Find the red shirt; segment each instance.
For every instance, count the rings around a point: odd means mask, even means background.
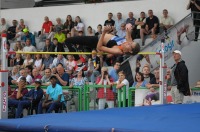
[[[104,98],[106,98],[106,100],[111,101],[113,101],[115,97],[113,92],[112,89],[113,88],[106,88],[106,92],[105,94],[104,88],[98,88],[97,98],[101,98],[99,99]],[[96,85],[97,84],[100,82],[101,78],[102,77],[98,77],[96,81]],[[113,79],[110,78],[110,82],[113,82]],[[103,86],[103,83],[102,84]]]
[[[43,29],[45,30],[44,33],[49,33],[50,31],[50,27],[54,26],[53,25],[51,21],[47,21],[49,22],[44,22],[42,28]]]
[[[9,97],[12,99],[16,99],[18,90],[18,88],[16,88],[13,92],[13,94]],[[27,92],[28,94],[28,89],[27,88],[23,88],[21,92],[21,94],[24,96]]]

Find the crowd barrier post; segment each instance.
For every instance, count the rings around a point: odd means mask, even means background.
[[[133,92],[134,94],[134,100],[135,98],[135,87],[130,87],[128,91],[128,107],[131,107],[133,102],[136,102],[134,101],[136,100],[133,101]]]
[[[118,96],[118,107],[123,107],[121,106],[126,107],[126,86],[121,87],[123,88],[117,90]],[[123,101],[122,101],[122,97],[121,97],[123,94]],[[122,102],[122,104],[120,103]]]

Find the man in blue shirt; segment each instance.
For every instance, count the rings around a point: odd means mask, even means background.
[[[57,110],[61,107],[62,103],[63,101],[64,103],[64,97],[62,95],[63,93],[62,88],[59,84],[55,83],[57,82],[57,80],[56,76],[51,76],[50,81],[51,81],[51,85],[48,86],[46,92],[45,100],[44,101],[39,103],[38,110],[39,115],[41,113],[42,113],[43,108],[46,108],[47,109],[47,113],[51,113],[53,110]]]
[[[38,104],[42,98],[43,96],[43,91],[40,86],[41,86],[41,81],[40,79],[36,79],[35,82],[35,88],[30,90],[27,94],[24,95],[21,101],[20,100],[17,106],[16,117],[16,118],[20,118],[20,117],[22,113],[24,108],[31,107],[32,105],[32,108],[38,105]]]
[[[69,86],[69,76],[65,71],[63,66],[62,65],[59,65],[56,67],[57,73],[53,75],[56,76],[57,80],[58,78],[57,83],[58,84],[62,86]]]
[[[23,28],[24,36],[22,37],[22,41],[26,42],[26,41],[28,37],[31,41],[31,44],[34,46],[36,46],[35,40],[35,36],[31,33],[29,31],[26,27],[24,30]]]

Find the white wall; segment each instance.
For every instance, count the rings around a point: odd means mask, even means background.
[[[123,18],[127,19],[128,15],[128,12],[132,11],[133,12],[135,17],[138,18],[141,11],[146,11],[147,13],[148,9],[153,9],[155,16],[156,14],[159,18],[162,14],[162,10],[164,9],[168,9],[169,11],[169,15],[173,17],[176,23],[188,14],[190,12],[186,10],[186,6],[188,2],[188,0],[142,0],[140,1],[128,1],[118,2],[106,3],[88,4],[74,5],[64,6],[52,7],[34,8],[12,9],[5,10],[1,10],[1,17],[5,17],[10,25],[13,19],[17,19],[18,20],[22,18],[25,20],[26,25],[28,25],[31,32],[32,31],[37,31],[41,29],[41,24],[42,26],[44,16],[49,16],[50,20],[54,22],[55,24],[55,20],[57,16],[64,20],[62,21],[64,22],[66,17],[69,13],[73,18],[77,16],[77,15],[81,16],[82,19],[86,26],[86,27],[90,25],[91,26],[92,26],[94,30],[98,24],[103,24],[104,22],[107,18],[107,13],[111,11],[114,15],[114,20],[116,17],[117,12],[121,12],[123,14]]]

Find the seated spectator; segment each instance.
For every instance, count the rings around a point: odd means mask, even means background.
[[[117,85],[116,86],[117,89],[122,89],[125,85],[126,87],[126,108],[128,105],[128,95],[129,83],[127,79],[126,80],[126,76],[124,72],[122,71],[121,70],[118,74],[119,78],[116,82]],[[121,100],[123,100],[123,92],[125,91],[123,91],[121,96]]]
[[[117,73],[121,65],[119,61],[115,61],[113,68],[109,71],[109,76],[111,76],[111,79],[112,77],[115,83],[118,79],[119,78],[118,73]]]
[[[83,68],[77,68],[76,72],[77,72],[75,76],[71,81],[70,86],[70,88],[73,88],[75,86],[79,86],[83,89],[81,90],[84,91],[84,87],[87,83],[88,85],[88,81],[86,77],[84,77],[84,73],[82,69],[85,67],[81,67]],[[77,112],[78,110],[78,92],[77,94],[74,90],[74,92],[72,92],[73,96],[72,100],[68,101],[67,102],[67,112],[71,111],[70,110],[70,106],[73,101],[75,104],[75,108]]]
[[[14,55],[8,54],[7,55],[8,63],[8,67],[12,66],[11,65],[11,62],[14,57]],[[8,52],[12,52],[14,50],[10,47],[10,43],[8,41],[5,46],[7,47],[5,47],[7,51]]]
[[[83,22],[82,22],[80,17],[78,15],[75,19],[74,26],[73,30],[71,30],[71,35],[72,37],[77,36],[81,36],[78,34],[82,32],[84,35],[84,26]]]
[[[26,79],[26,83],[31,84],[32,80],[32,77],[28,74],[27,73],[25,69],[21,69],[20,72],[20,77],[16,80],[18,81],[12,80],[12,84],[18,85],[18,83],[20,80],[20,78],[25,77]]]
[[[33,66],[33,68],[35,68],[39,71],[41,71],[42,65],[42,55],[40,54],[36,54],[35,56],[35,60]]]
[[[0,31],[0,35],[3,33],[7,33],[8,27],[7,23],[6,22],[5,18],[1,18]]]
[[[118,30],[116,35],[122,38],[125,38],[126,36],[126,27],[125,29],[126,24],[124,23],[122,23],[121,26],[122,27]]]
[[[28,26],[24,24],[24,20],[22,19],[21,18],[19,24],[16,28],[16,34],[15,39],[17,39],[17,41],[21,41],[22,36],[23,38],[24,32],[23,34],[23,29],[26,29],[24,28],[28,29]]]
[[[42,85],[47,86],[48,86],[52,83],[50,81],[51,73],[51,69],[50,68],[46,68],[45,70],[45,74],[42,78],[41,81],[42,79]]]
[[[38,114],[44,113],[42,112],[44,107],[46,109],[47,109],[46,113],[50,113],[54,110],[58,110],[61,107],[62,103],[63,101],[64,103],[64,97],[62,95],[63,93],[62,88],[59,84],[55,83],[57,82],[57,77],[55,76],[51,76],[50,81],[51,81],[51,85],[48,86],[46,91],[45,100],[43,102],[41,101],[38,106]]]
[[[151,10],[149,10],[148,13],[149,17],[146,18],[145,27],[146,28],[142,28],[140,31],[140,35],[142,42],[142,46],[146,45],[145,44],[144,35],[149,35],[151,34],[153,39],[157,38],[156,37],[156,34],[160,33],[159,32],[159,21],[158,17],[153,15],[153,11]]]
[[[142,87],[146,87],[147,83],[148,83],[144,78],[143,74],[141,72],[137,72],[135,76],[135,81],[132,86],[133,87],[138,88]]]
[[[101,76],[98,77],[96,81],[96,84],[99,85],[110,85],[110,88],[99,88],[98,90],[97,97],[99,100],[98,99],[98,104],[99,110],[104,109],[107,102],[108,108],[113,108],[114,106],[114,101],[115,97],[111,87],[113,81],[108,75],[108,69],[106,67],[102,67],[101,72]]]
[[[63,32],[66,34],[70,33],[73,28],[74,28],[74,24],[75,24],[72,20],[72,19],[71,15],[67,15],[66,22],[64,24],[63,28]]]
[[[45,41],[45,45],[43,49],[43,52],[52,52],[52,47],[51,40],[50,39],[46,39]]]
[[[91,26],[88,26],[87,31],[86,37],[87,36],[94,36],[94,34],[93,30]]]
[[[66,71],[68,74],[68,71],[74,70],[76,66],[76,61],[75,63],[73,55],[67,55],[66,68],[67,68]]]
[[[20,77],[19,79],[18,86],[13,92],[9,97],[8,95],[8,107],[14,107],[16,108],[23,96],[28,93],[28,89],[26,87],[26,78],[24,77]]]
[[[21,55],[22,54],[16,54],[16,56],[12,59],[13,63],[12,61],[13,66],[18,66],[16,67],[21,68],[23,66],[24,60]]]
[[[97,55],[97,51],[96,50],[92,50],[92,56],[93,57],[89,58],[88,63],[88,69],[85,73],[85,74],[89,81],[90,80],[93,84],[96,80],[96,77],[99,76],[101,67],[100,66],[100,59]]]
[[[27,38],[28,39],[31,41],[31,45],[36,46],[35,40],[35,36],[31,33],[29,31],[26,27],[24,30],[23,28],[23,33],[24,33],[23,37],[20,39],[24,42],[26,42]]]
[[[96,31],[95,36],[98,36],[102,34],[102,25],[100,23],[97,27],[97,33]]]
[[[140,18],[137,19],[135,23],[136,27],[137,25],[136,30],[137,28],[136,34],[136,38],[140,38],[140,32],[141,28],[144,28],[145,27],[146,17],[145,12],[141,12],[140,14]]]
[[[64,70],[63,66],[59,65],[56,67],[56,69],[57,73],[52,75],[56,76],[57,80],[57,84],[61,85],[62,86],[69,86],[69,76]]]
[[[20,100],[17,106],[16,117],[16,118],[20,118],[21,114],[23,113],[23,109],[26,108],[31,108],[29,107],[33,108],[35,107],[37,108],[39,103],[43,96],[43,90],[41,88],[41,81],[42,80],[38,79],[36,80],[35,81],[35,87],[36,88],[32,89],[22,97],[22,100]],[[19,90],[19,94],[22,93],[21,90]],[[19,89],[22,89],[22,88],[19,87]],[[37,110],[36,108],[36,112],[37,114]]]
[[[32,76],[32,72],[33,68],[31,65],[27,65],[25,68],[27,74],[31,76]]]
[[[12,80],[13,80],[17,81],[20,75],[19,72],[19,68],[16,66],[14,66],[8,78],[8,83],[11,84],[12,84]]]
[[[16,34],[17,20],[13,20],[12,22],[13,26],[9,27],[7,31],[7,38],[8,40],[12,40],[16,35]]]
[[[46,54],[45,53],[44,58],[42,62],[42,68],[41,69],[42,71],[46,69],[51,67],[52,64],[54,59],[52,59],[54,58],[49,55],[51,54]]]
[[[38,68],[37,70],[36,68],[32,70],[32,78],[33,76],[31,85],[35,85],[35,80],[43,78],[42,77],[39,73]]]
[[[54,37],[56,31],[59,27],[63,32],[63,25],[61,19],[62,18],[56,18],[56,22],[58,23],[54,26],[53,25],[53,30],[52,31],[49,35],[49,37],[51,40],[52,41]]]
[[[160,20],[160,24],[161,32],[165,31],[171,27],[173,26],[173,20],[168,14],[168,10],[166,9],[163,10],[163,15]]]
[[[59,27],[56,28],[56,34],[55,32],[54,38],[57,38],[58,42],[62,44],[65,42],[66,38],[65,34],[63,32],[62,34],[62,29]]]
[[[159,68],[158,68],[154,70],[154,73],[155,77],[151,79],[149,83],[147,85],[146,84],[147,88],[151,89],[149,88],[159,88],[159,85],[160,79],[159,75],[160,71],[159,73]]]
[[[23,51],[23,47],[21,43],[21,41],[17,41],[15,45],[14,46],[14,51]]]
[[[123,13],[119,12],[117,14],[117,20],[115,20],[115,28],[117,33],[121,28],[121,24],[123,23],[127,23],[126,22],[122,17],[122,14]]]
[[[114,29],[115,21],[112,19],[113,15],[110,11],[110,13],[108,13],[108,19],[104,22],[104,26],[112,26]]]
[[[131,35],[132,39],[135,39],[136,37],[136,24],[135,26],[136,18],[135,20],[133,12],[129,12],[128,17],[126,21],[126,24],[131,24],[132,26],[132,34]]]
[[[26,54],[26,58],[25,59],[22,67],[24,68],[29,65],[33,66],[31,65],[33,65],[33,61],[35,60],[33,60],[31,55],[30,54]]]
[[[53,38],[53,43],[52,47],[51,52],[65,52],[64,47],[62,43],[58,42],[58,39],[57,38]]]
[[[23,52],[36,52],[37,51],[35,47],[35,45],[34,47],[31,43],[31,41],[28,37],[26,40],[25,47],[23,48]]]
[[[44,22],[42,26],[41,33],[39,36],[40,37],[40,41],[44,41],[42,40],[45,39],[49,38],[50,40],[50,36],[49,36],[52,31],[53,24],[46,15],[44,18]]]
[[[66,69],[66,62],[67,62],[65,58],[62,56],[64,55],[58,54],[56,58],[54,58],[52,65],[50,67],[51,69],[58,66],[58,64],[62,64],[65,69]]]

